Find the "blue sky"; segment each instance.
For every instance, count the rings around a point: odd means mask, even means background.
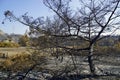
[[[18,17],[23,14],[27,12],[28,12],[28,15],[33,17],[35,18],[44,16],[45,18],[46,16],[53,17],[51,16],[55,13],[53,12],[49,9],[43,4],[42,0],[0,0],[0,30],[1,30],[6,33],[11,34],[11,33],[20,34],[24,34],[26,30],[30,29],[28,28],[29,27],[21,24],[22,23],[16,22],[9,22],[8,20],[4,22],[6,23],[4,24],[2,24],[3,19],[5,18],[4,16],[4,12],[7,10],[13,11],[14,14]],[[75,9],[77,9],[78,5],[79,7],[80,5],[78,1],[80,0],[73,0],[71,4],[71,7]],[[118,33],[120,33],[119,29],[117,32]]]
[[[24,34],[26,30],[27,28],[28,30],[28,27],[23,25],[18,22],[13,22],[5,21],[5,24],[3,24],[1,23],[4,18],[5,18],[4,15],[4,11],[8,10],[13,11],[14,14],[19,17],[21,15],[27,12],[28,12],[28,15],[33,16],[35,18],[42,16],[52,16],[53,12],[51,11],[46,7],[44,5],[42,2],[42,0],[0,0],[0,29],[9,34],[13,33],[20,34]]]
[[[27,26],[23,25],[18,22],[13,22],[5,21],[5,24],[2,24],[2,20],[5,18],[4,15],[4,11],[8,10],[13,11],[14,15],[16,15],[18,17],[23,14],[27,12],[29,13],[27,14],[35,18],[43,16],[45,17],[47,16],[52,17],[52,16],[54,13],[43,4],[42,0],[0,0],[0,29],[9,34],[13,33],[20,34],[24,34],[25,32],[28,28]],[[71,5],[74,9],[76,5],[79,5],[78,0],[73,1],[75,0],[73,0],[72,5]]]

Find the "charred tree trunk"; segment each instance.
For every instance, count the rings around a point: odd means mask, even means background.
[[[94,75],[95,75],[95,67],[93,61],[93,45],[91,45],[89,49],[88,61],[91,74]]]

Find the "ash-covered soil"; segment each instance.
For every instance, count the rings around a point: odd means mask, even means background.
[[[40,65],[36,66],[36,68],[27,73],[25,80],[120,80],[120,55],[118,54],[116,55],[94,55],[94,57],[93,58],[96,69],[96,75],[94,76],[90,75],[89,65],[88,64],[87,60],[87,56],[69,56],[65,55],[61,57],[55,58],[57,57],[50,57],[46,59],[46,63],[44,65]],[[25,73],[21,72],[19,73],[11,73],[12,78],[14,76],[15,76],[16,77],[11,79],[12,80],[19,80],[20,77],[21,77],[20,75],[24,76]],[[8,77],[8,73],[0,72],[0,79],[3,80]],[[16,76],[15,75],[17,74],[18,75],[20,76]],[[9,79],[10,80],[10,77]]]

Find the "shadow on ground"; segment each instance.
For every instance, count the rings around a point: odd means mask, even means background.
[[[60,77],[62,76],[55,76],[48,80],[120,80],[120,75],[110,74],[106,74],[108,75],[76,75],[64,76]]]

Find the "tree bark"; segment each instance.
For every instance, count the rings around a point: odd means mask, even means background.
[[[89,51],[88,60],[90,71],[92,75],[95,75],[95,67],[93,61],[93,45],[91,45]]]

